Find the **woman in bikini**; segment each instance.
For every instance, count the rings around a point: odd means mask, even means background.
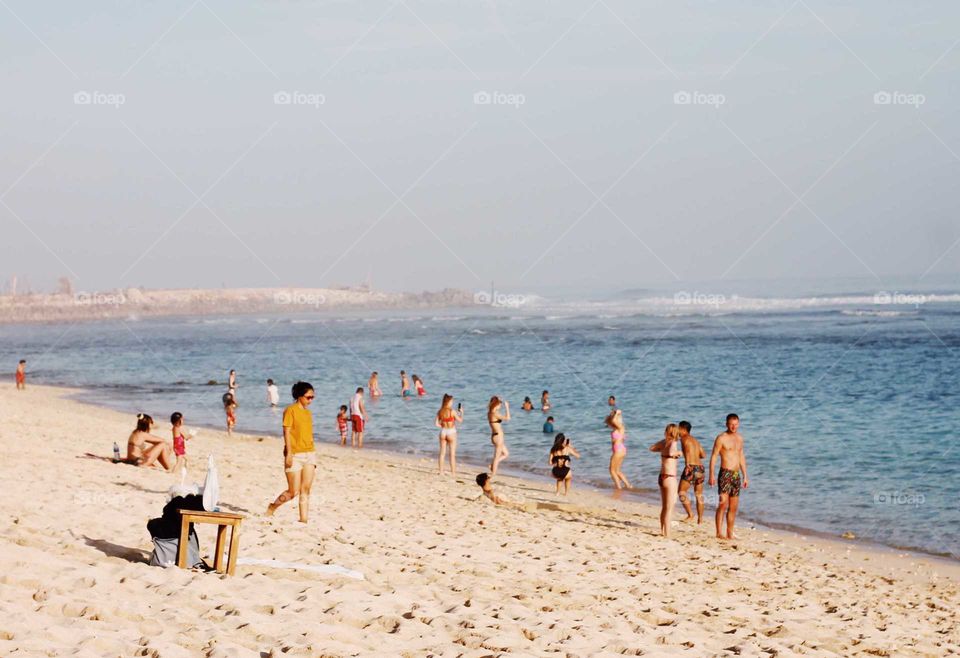
[[[502,423],[510,420],[510,413],[509,402],[498,396],[491,397],[488,407],[488,421],[491,431],[491,442],[494,448],[493,458],[490,464],[490,468],[491,474],[496,475],[498,464],[509,457],[509,452],[505,444],[503,428]],[[500,415],[500,409],[502,405],[506,415]]]
[[[679,459],[683,454],[681,443],[679,437],[679,428],[677,424],[672,423],[666,426],[663,439],[650,446],[650,451],[660,453],[661,459],[661,467],[658,482],[662,502],[660,518],[661,532],[662,536],[669,538],[671,521],[676,502],[679,482],[677,472]]]
[[[164,439],[150,434],[150,429],[155,423],[149,415],[140,413],[137,416],[137,427],[129,436],[127,444],[127,454],[125,463],[141,467],[150,467],[159,463],[164,470],[169,471],[173,468],[175,461],[172,448]]]
[[[368,388],[371,398],[378,398],[382,396],[382,393],[379,386],[378,376],[378,372],[374,371],[371,375],[368,382]]]
[[[630,489],[631,485],[621,470],[627,452],[625,444],[625,427],[620,409],[615,409],[606,419],[606,423],[611,429],[611,455],[609,467],[609,472],[616,489]]]
[[[558,433],[551,449],[549,462],[552,468],[551,473],[556,481],[556,495],[560,494],[561,482],[564,487],[563,495],[568,495],[572,477],[572,469],[570,465],[573,457],[580,458],[580,455],[572,445],[570,439],[566,438],[563,433]]]
[[[456,476],[456,468],[457,424],[463,422],[462,406],[458,406],[457,411],[453,410],[453,396],[444,393],[441,407],[436,415],[435,424],[440,428],[439,439],[439,474],[443,475],[445,452],[449,446],[450,473]]]

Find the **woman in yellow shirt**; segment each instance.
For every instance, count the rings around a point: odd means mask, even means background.
[[[284,442],[284,468],[287,481],[287,489],[279,495],[275,501],[268,506],[267,515],[271,517],[277,508],[299,496],[299,519],[303,524],[308,522],[309,499],[316,468],[316,455],[313,442],[312,415],[308,407],[315,397],[313,386],[306,382],[298,382],[292,386],[292,395],[295,401],[284,410],[282,425]]]

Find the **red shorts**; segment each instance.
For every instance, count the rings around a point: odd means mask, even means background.
[[[25,373],[24,373],[17,371],[15,374],[16,379],[16,383],[21,384],[25,382]]]
[[[352,415],[351,419],[352,431],[355,432],[364,432],[364,419],[359,415]]]

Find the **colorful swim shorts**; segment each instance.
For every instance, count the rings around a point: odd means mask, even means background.
[[[718,490],[719,494],[727,494],[731,497],[737,497],[740,495],[741,479],[739,470],[728,470],[720,467],[718,482]]]
[[[703,484],[705,479],[705,471],[703,465],[689,465],[684,468],[681,479],[690,483],[695,486],[699,486]]]

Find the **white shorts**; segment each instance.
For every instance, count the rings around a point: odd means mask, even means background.
[[[292,467],[284,469],[286,473],[293,473],[300,472],[306,466],[316,467],[317,463],[316,456],[316,452],[310,451],[312,452],[298,453],[294,453]]]

